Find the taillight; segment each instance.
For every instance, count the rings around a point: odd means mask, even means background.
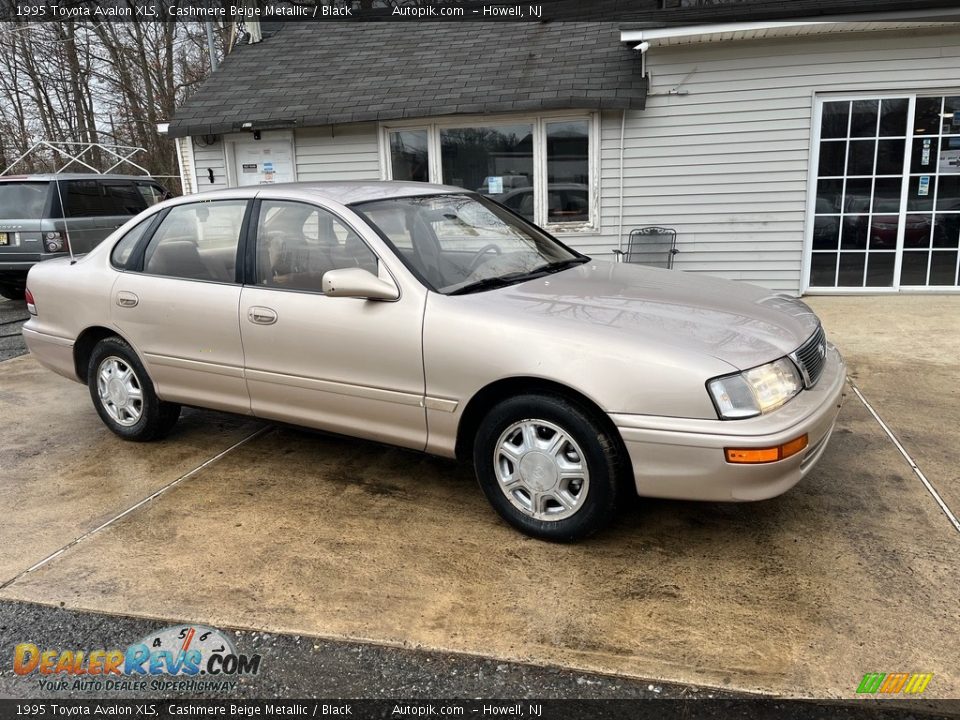
[[[66,233],[62,233],[58,231],[53,231],[45,233],[43,241],[44,249],[48,252],[59,252],[68,250],[68,237]]]
[[[25,290],[25,297],[27,309],[29,314],[35,316],[37,315],[37,311],[35,301],[31,291],[30,292],[29,288]]]

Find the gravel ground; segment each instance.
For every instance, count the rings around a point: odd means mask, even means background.
[[[354,643],[329,641],[308,637],[232,630],[237,653],[262,655],[260,674],[239,679],[233,692],[172,693],[193,698],[388,698],[512,698],[608,699],[613,698],[736,698],[737,694],[687,686],[655,683],[459,655]],[[0,601],[0,698],[92,698],[91,693],[72,689],[51,692],[39,688],[37,672],[27,677],[16,676],[12,670],[13,649],[18,643],[31,642],[42,648],[83,650],[124,648],[151,632],[177,623],[89,613],[11,601]],[[93,696],[129,699],[157,697],[157,692],[116,691],[97,693]]]
[[[238,653],[262,656],[259,675],[241,678],[230,691],[193,692],[48,690],[39,688],[37,673],[21,678],[12,672],[13,649],[18,643],[32,642],[42,649],[82,650],[122,648],[152,632],[176,623],[76,611],[0,599],[0,699],[58,700],[168,700],[180,698],[221,700],[306,699],[382,699],[394,701],[459,700],[694,700],[702,702],[546,706],[545,720],[556,717],[656,719],[675,718],[714,720],[909,720],[960,717],[960,704],[953,702],[785,702],[704,688],[636,680],[452,654],[318,639],[309,637],[225,629],[232,635]],[[389,718],[389,705],[373,714]],[[67,675],[69,686],[76,679]]]
[[[27,352],[20,330],[21,326],[28,316],[25,305],[23,301],[11,301],[0,297],[0,362],[23,354]]]

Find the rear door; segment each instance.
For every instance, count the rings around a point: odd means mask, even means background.
[[[55,180],[51,183],[54,196],[53,213],[55,229],[66,234],[74,254],[83,254],[89,252],[113,229],[120,224],[115,222],[110,226],[113,213],[112,205],[108,203],[99,180],[93,176],[88,179]]]
[[[175,206],[165,213],[145,248],[129,262],[127,271],[120,273],[112,291],[111,316],[115,324],[140,352],[160,396],[166,400],[242,413],[251,411],[243,370],[243,358],[238,317],[241,287],[237,281],[237,257],[239,240],[246,218],[248,200],[237,199],[194,202]]]

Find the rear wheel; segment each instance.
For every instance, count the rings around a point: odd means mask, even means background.
[[[620,456],[618,445],[605,428],[587,409],[562,397],[549,395],[526,395],[506,400],[494,407],[480,425],[474,446],[474,466],[482,489],[495,510],[511,525],[528,535],[552,541],[573,541],[590,535],[606,526],[613,518],[624,491],[619,472]]]
[[[0,296],[1,296],[10,300],[23,300],[25,296],[25,285],[14,283],[0,283]]]
[[[160,401],[155,392],[151,381],[137,355],[125,341],[116,337],[108,337],[97,343],[92,352],[88,366],[88,385],[94,405],[102,420],[110,430],[122,438],[135,441],[147,441],[161,438],[170,432],[180,416],[181,405]]]

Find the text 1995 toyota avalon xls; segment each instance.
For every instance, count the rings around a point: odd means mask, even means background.
[[[172,428],[182,403],[293,423],[452,457],[471,458],[484,493],[502,518],[523,532],[556,541],[580,538],[605,525],[631,489],[640,495],[697,500],[759,500],[783,493],[808,473],[824,451],[841,403],[845,366],[814,315],[802,302],[749,285],[685,273],[597,261],[571,250],[528,222],[480,195],[456,188],[421,183],[298,183],[234,189],[167,201],[137,216],[77,263],[57,259],[32,268],[28,279],[26,341],[39,362],[67,377],[87,384],[99,416],[117,434],[132,441],[159,438]]]

